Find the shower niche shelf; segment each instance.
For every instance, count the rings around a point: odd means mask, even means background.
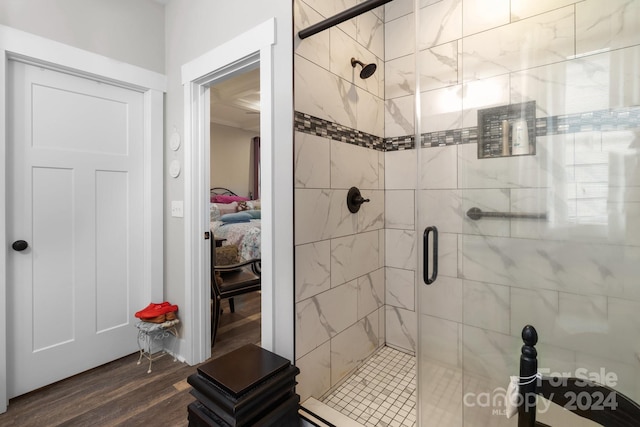
[[[478,158],[481,159],[530,155],[536,155],[536,105],[535,100],[523,103],[513,104],[478,110]]]

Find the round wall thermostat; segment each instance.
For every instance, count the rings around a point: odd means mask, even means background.
[[[173,151],[177,151],[179,148],[181,144],[181,140],[180,135],[178,132],[174,132],[171,136],[170,141],[170,147]]]
[[[179,176],[181,168],[180,166],[180,162],[177,160],[173,160],[170,165],[169,172],[171,177],[175,178]]]

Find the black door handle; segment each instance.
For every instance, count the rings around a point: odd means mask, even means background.
[[[13,241],[12,248],[16,251],[21,251],[25,250],[28,246],[28,244],[26,241],[22,240],[18,240],[14,242]]]
[[[423,237],[423,279],[425,284],[430,285],[436,280],[438,271],[438,229],[434,226],[429,226],[424,230]],[[429,249],[428,240],[431,233],[433,234],[433,248],[432,255],[433,263],[431,276],[428,275],[429,263]]]

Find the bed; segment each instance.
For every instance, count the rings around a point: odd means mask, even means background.
[[[252,200],[239,196],[230,190],[222,187],[211,188],[210,207],[210,229],[215,239],[224,239],[223,245],[234,245],[238,247],[238,254],[242,259],[247,260],[261,258],[261,233],[260,204],[259,200]]]

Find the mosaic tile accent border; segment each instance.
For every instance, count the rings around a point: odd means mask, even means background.
[[[373,135],[326,120],[303,113],[295,111],[294,118],[294,130],[343,142],[380,151],[384,151],[384,145],[383,138]]]
[[[596,131],[613,131],[633,129],[640,127],[640,106],[616,109],[604,110],[566,115],[552,116],[544,118],[538,118],[536,121],[536,136]]]
[[[536,118],[535,128],[537,137],[550,135],[597,131],[607,132],[640,128],[640,106],[634,106],[615,109],[603,110],[565,115]],[[383,138],[362,132],[296,111],[294,118],[294,130],[381,151],[395,151],[415,148],[415,135],[410,135],[388,138]],[[427,148],[472,143],[478,143],[478,126],[459,129],[453,129],[421,134],[421,146]]]
[[[384,138],[384,151],[398,151],[407,149],[411,149],[415,148],[415,135],[409,135],[405,136]]]
[[[537,137],[552,135],[596,131],[607,131],[626,130],[640,128],[640,106],[603,110],[565,115],[536,118],[535,125],[535,133]],[[422,147],[434,147],[472,143],[478,143],[478,127],[468,127],[466,128],[449,130],[422,134],[421,139]]]
[[[476,143],[478,140],[478,127],[466,127],[468,128],[454,129],[421,134],[421,147],[436,147],[450,145],[454,145],[472,143]]]

